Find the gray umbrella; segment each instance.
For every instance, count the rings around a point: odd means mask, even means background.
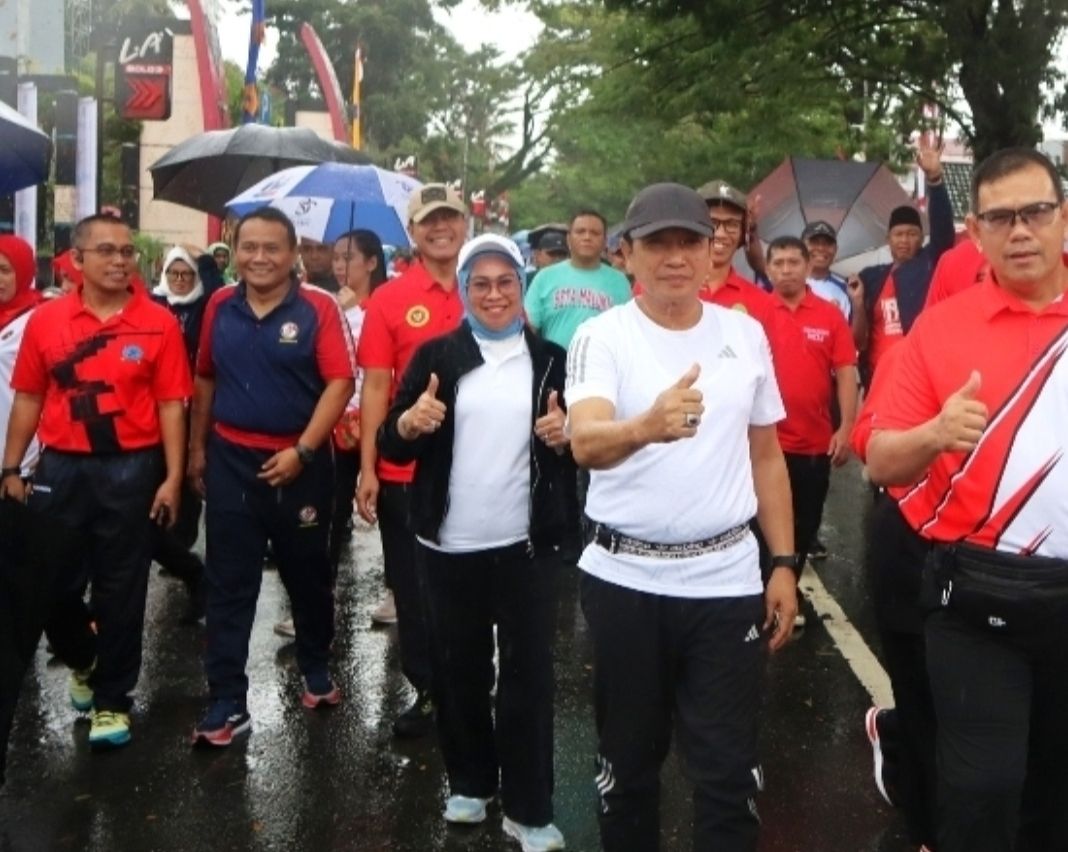
[[[789,157],[748,193],[750,201],[758,196],[758,231],[761,239],[767,242],[780,235],[799,236],[807,223],[818,220],[829,222],[837,230],[838,262],[884,245],[890,213],[897,206],[910,203],[910,198],[886,166],[877,162],[859,162],[844,160],[823,160]]]
[[[52,146],[50,138],[14,109],[0,102],[0,195],[2,195],[45,182],[48,177]]]
[[[227,201],[268,176],[289,167],[326,162],[370,163],[368,156],[345,145],[323,139],[309,128],[280,128],[248,123],[232,130],[209,131],[190,138],[174,147],[150,168],[155,198],[217,215],[224,215]]]

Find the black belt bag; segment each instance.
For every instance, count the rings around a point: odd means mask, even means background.
[[[1006,635],[1023,636],[1045,631],[1052,621],[1059,619],[1062,626],[1068,626],[1068,560],[1022,556],[961,544],[935,547],[930,554],[925,568],[921,602],[931,611],[943,609],[954,613],[975,626]]]

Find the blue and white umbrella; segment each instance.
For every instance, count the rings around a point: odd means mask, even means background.
[[[234,215],[241,216],[267,205],[284,212],[294,223],[298,235],[324,243],[332,243],[346,232],[357,228],[371,230],[386,244],[408,247],[407,208],[409,196],[423,184],[413,178],[368,165],[351,165],[339,163],[324,163],[319,165],[288,168],[261,181],[230,200],[226,206]]]

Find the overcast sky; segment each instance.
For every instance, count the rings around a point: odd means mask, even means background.
[[[481,8],[477,0],[465,0],[450,13],[435,11],[436,16],[465,48],[472,50],[485,41],[491,41],[508,57],[514,56],[533,43],[536,39],[540,24],[536,18],[527,11],[509,7],[496,14],[489,14]],[[225,11],[218,24],[221,46],[224,57],[244,68],[247,58],[250,21],[250,13],[236,13],[236,4],[222,3],[221,8]],[[267,39],[260,55],[260,69],[266,69],[274,59],[277,32],[268,27]],[[373,59],[373,47],[368,47]]]

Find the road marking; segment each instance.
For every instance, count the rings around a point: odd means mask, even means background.
[[[808,563],[802,575],[800,585],[838,649],[877,707],[894,707],[893,695],[888,675],[857,629],[853,626],[836,600],[828,591],[812,565]]]

